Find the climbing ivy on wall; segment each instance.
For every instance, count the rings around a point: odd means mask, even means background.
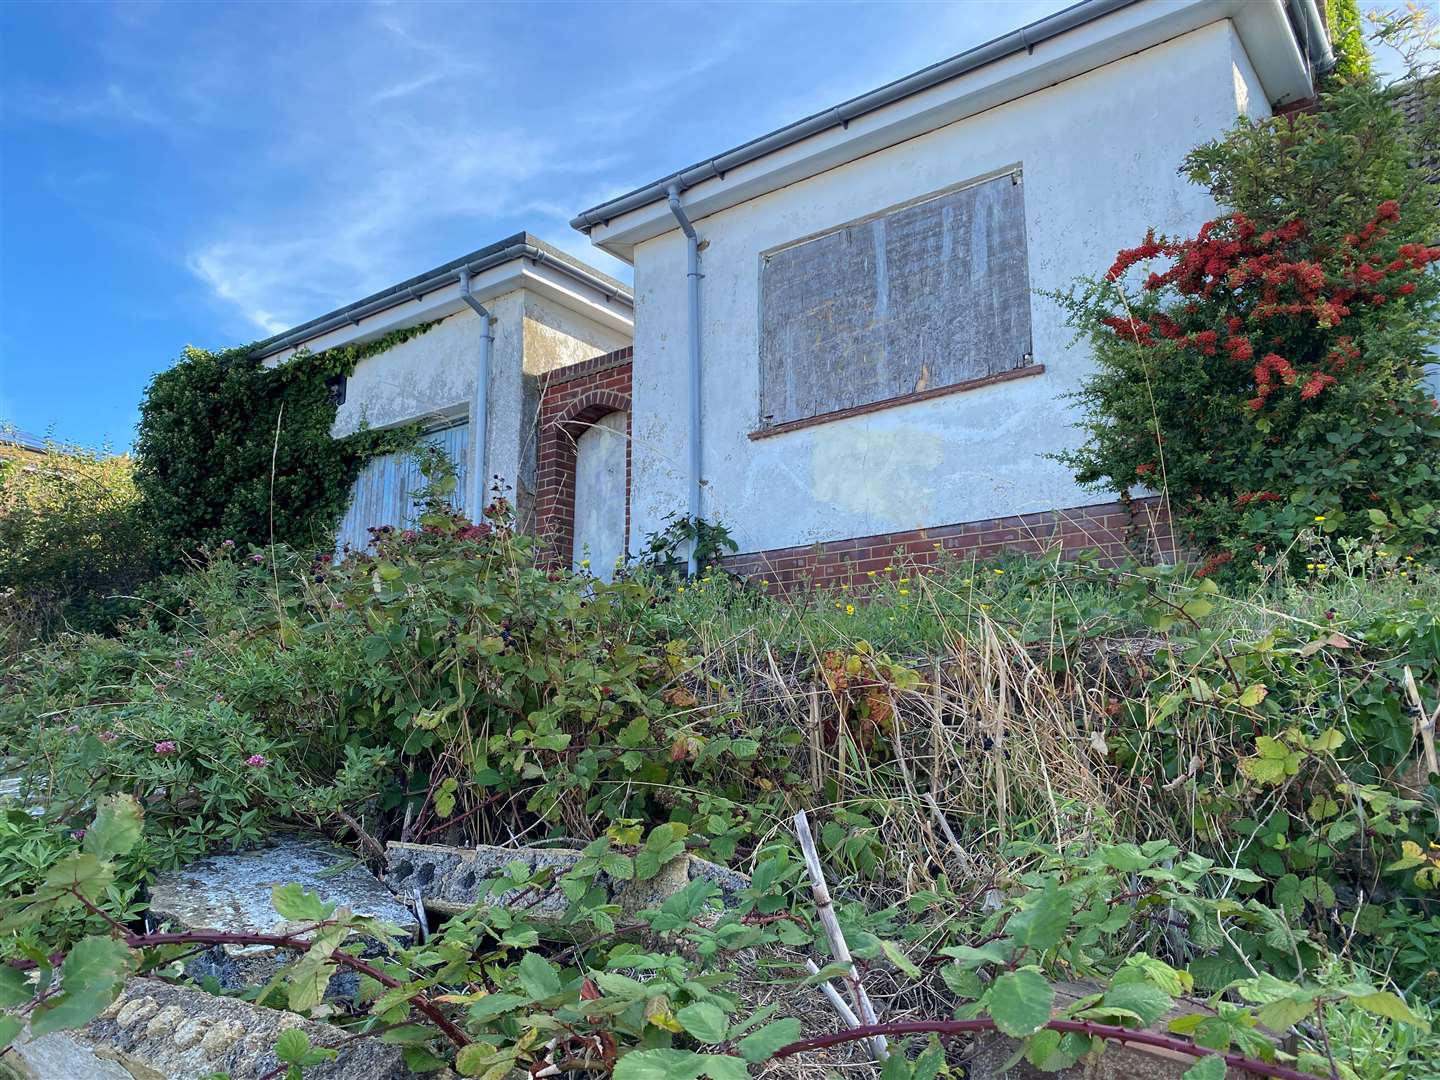
[[[1372,70],[1372,58],[1366,42],[1358,0],[1326,0],[1326,18],[1336,63],[1328,78],[1329,83],[1343,85],[1370,77]]]
[[[213,352],[187,346],[179,362],[150,381],[143,402],[138,430],[136,481],[157,539],[158,555],[164,565],[175,565],[197,549],[231,540],[240,545],[275,541],[297,547],[329,548],[355,478],[368,458],[412,445],[419,432],[413,428],[360,432],[337,440],[330,435],[338,406],[332,387],[335,378],[348,377],[360,362],[429,330],[433,322],[398,330],[366,344],[341,346],[313,354],[302,352],[275,367],[262,366],[249,346]]]

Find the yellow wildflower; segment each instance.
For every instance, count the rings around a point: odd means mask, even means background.
[[[1316,515],[1313,520],[1318,523],[1326,521],[1325,515]]]
[[[845,604],[845,611],[847,615],[854,615],[856,610],[855,606],[852,604]]]

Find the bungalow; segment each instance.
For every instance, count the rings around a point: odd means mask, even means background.
[[[631,343],[634,305],[629,288],[527,233],[519,233],[261,342],[254,353],[267,364],[280,364],[303,348],[313,353],[339,345],[368,342],[405,327],[434,322],[430,330],[361,361],[351,376],[333,389],[340,403],[331,434],[339,438],[365,427],[380,429],[419,423],[426,431],[425,440],[444,447],[457,465],[465,513],[476,520],[496,487],[514,502],[521,527],[530,528],[533,519],[539,402],[548,380],[568,366]],[[412,494],[422,481],[409,454],[373,458],[357,480],[336,546],[364,549],[372,526],[404,525],[413,518]]]
[[[1150,498],[1098,504],[1052,456],[1078,443],[1072,394],[1092,367],[1052,296],[1154,228],[1176,234],[1195,230],[1216,208],[1176,172],[1185,152],[1247,115],[1262,116],[1312,100],[1316,74],[1333,61],[1316,0],[1089,0],[580,213],[572,223],[600,248],[634,266],[635,291],[523,232],[294,328],[257,346],[266,363],[438,319],[437,327],[362,362],[343,387],[333,434],[421,422],[460,466],[464,511],[477,518],[495,484],[512,494],[521,526],[548,538],[557,561],[606,571],[679,513],[724,523],[740,547],[729,568],[784,583],[861,580],[898,550],[928,560],[938,549],[987,555],[1006,548],[1097,547],[1111,557],[1143,545],[1162,558],[1173,551],[1163,514]],[[408,454],[374,459],[358,479],[338,543],[363,548],[369,526],[407,522],[418,477]]]
[[[633,353],[573,372],[542,432],[541,525],[574,557],[580,544],[572,505],[593,502],[557,434],[590,429],[609,412],[627,413],[631,438],[626,527],[631,551],[677,511],[724,522],[741,548],[731,567],[784,583],[806,577],[830,583],[862,575],[900,550],[928,558],[936,547],[987,554],[1008,546],[1097,547],[1118,556],[1138,529],[1163,552],[1169,544],[1156,514],[1137,520],[1129,504],[1098,504],[1051,455],[1077,445],[1073,393],[1092,367],[1050,293],[1066,289],[1076,274],[1099,271],[1150,227],[1173,234],[1195,230],[1215,210],[1206,194],[1176,174],[1184,153],[1245,115],[1263,116],[1313,98],[1316,74],[1333,61],[1316,0],[1086,0],[1072,8],[586,210],[571,223],[635,270]]]

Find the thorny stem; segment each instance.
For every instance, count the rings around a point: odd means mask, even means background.
[[[199,944],[204,945],[266,945],[302,953],[308,951],[312,943],[293,935],[274,935],[206,930],[146,934],[124,933],[122,938],[130,948],[141,949],[169,945]],[[467,1046],[471,1041],[425,994],[418,992],[408,998],[409,1003],[436,1025],[457,1048]],[[404,985],[394,977],[353,955],[338,950],[330,955],[334,962],[367,976],[393,990]]]
[[[1213,1051],[1181,1038],[1154,1032],[1091,1022],[1056,1019],[1045,1025],[1049,1029],[1068,1033],[1073,1032],[1117,1042],[1165,1049],[1196,1058],[1218,1055],[1231,1067],[1274,1080],[1315,1080],[1314,1076],[1283,1065],[1269,1063],[1237,1053]],[[932,1033],[942,1035],[951,1035],[998,1030],[992,1018],[969,1020],[936,1020],[902,1021],[849,1028],[838,1032],[797,1041],[781,1048],[773,1055],[776,1060],[802,1053],[873,1037]]]

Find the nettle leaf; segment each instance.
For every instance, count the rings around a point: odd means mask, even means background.
[[[974,969],[987,964],[1007,965],[1014,952],[1014,946],[1008,941],[998,938],[979,947],[963,946],[952,946],[940,950],[942,954],[955,958],[959,966],[966,969]]]
[[[627,856],[619,852],[609,851],[599,857],[599,865],[601,870],[613,879],[621,881],[629,881],[635,876],[635,866],[633,861]]]
[[[1029,1063],[1044,1072],[1056,1072],[1074,1065],[1089,1048],[1088,1038],[1077,1041],[1057,1031],[1047,1028],[1038,1031],[1026,1041],[1024,1056]]]
[[[330,957],[349,934],[347,926],[331,926],[316,935],[309,948],[291,968],[286,978],[289,1008],[296,1013],[306,1014],[321,1002],[336,967]]]
[[[278,1060],[283,1063],[304,1067],[310,1067],[337,1058],[336,1050],[313,1047],[307,1034],[299,1029],[291,1028],[281,1033],[275,1044],[274,1051]]]
[[[524,995],[505,993],[495,993],[486,995],[470,1005],[468,1015],[473,1022],[482,1023],[527,1004],[532,1000]]]
[[[1351,1000],[1360,1008],[1368,1012],[1414,1026],[1426,1031],[1430,1029],[1429,1022],[1412,1012],[1399,996],[1389,991],[1373,991],[1352,996]]]
[[[692,1051],[668,1048],[631,1051],[619,1060],[615,1067],[613,1075],[614,1080],[696,1080],[706,1074],[706,1065],[704,1057]]]
[[[544,1000],[560,993],[562,985],[557,968],[538,953],[527,952],[518,965],[518,976],[520,984],[533,1000]]]
[[[437,814],[442,818],[448,818],[453,812],[455,805],[458,782],[455,777],[447,777],[435,791],[434,804]]]
[[[984,998],[987,1010],[997,1026],[1003,1033],[1016,1037],[1029,1035],[1041,1029],[1050,1019],[1055,997],[1054,988],[1037,969],[1027,967],[999,975]]]
[[[0,964],[0,1006],[13,1006],[28,1003],[32,998],[34,992],[27,973],[7,964]]]
[[[83,850],[101,860],[109,860],[128,854],[140,840],[142,833],[142,810],[136,799],[128,794],[101,797],[94,821],[85,832]]]
[[[1028,904],[1010,918],[1005,927],[1006,936],[1018,946],[1027,946],[1036,951],[1044,951],[1059,943],[1070,925],[1073,905],[1070,889],[1059,887],[1052,877],[1038,895],[1033,894]]]
[[[1225,1080],[1227,1069],[1225,1060],[1217,1055],[1208,1055],[1199,1060],[1182,1074],[1181,1080]]]
[[[744,1060],[753,1063],[758,1063],[771,1057],[777,1050],[799,1039],[801,1032],[800,1020],[793,1018],[786,1018],[770,1023],[742,1039],[737,1047]]]
[[[725,1040],[729,1027],[727,1015],[717,1006],[707,1002],[695,1002],[678,1010],[675,1016],[687,1033],[701,1042],[708,1044],[716,1044]]]
[[[329,919],[336,909],[336,905],[322,902],[316,893],[307,891],[297,883],[289,883],[284,885],[276,886],[272,889],[272,903],[277,913],[287,921],[314,923]]]
[[[1173,999],[1163,991],[1146,981],[1141,978],[1125,981],[1106,990],[1099,1009],[1117,1009],[1132,1013],[1139,1017],[1142,1026],[1148,1026],[1156,1021],[1173,1007]]]
[[[61,993],[49,999],[32,1014],[30,1024],[32,1036],[37,1037],[54,1031],[77,1028],[89,1022],[113,1002],[131,971],[134,955],[124,944],[108,937],[91,936],[83,939],[70,950],[61,968]]]

